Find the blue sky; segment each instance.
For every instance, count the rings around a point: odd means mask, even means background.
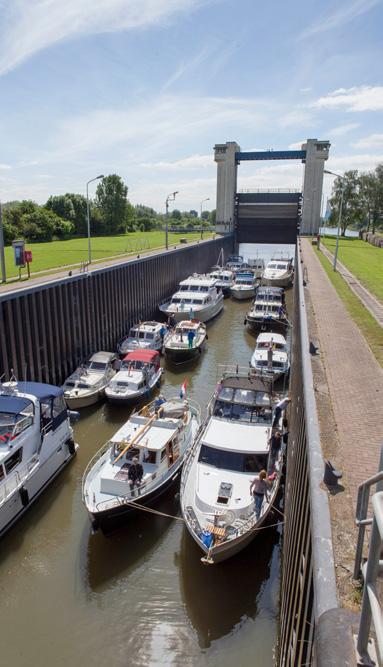
[[[51,0],[0,0],[0,201],[29,198],[43,203],[49,195],[68,191],[84,193],[86,181],[100,173],[119,173],[128,185],[131,203],[144,203],[162,211],[167,193],[178,190],[176,206],[182,209],[199,209],[201,200],[210,197],[204,208],[215,208],[216,171],[212,149],[215,143],[237,140],[243,150],[296,148],[307,138],[329,139],[332,145],[327,168],[341,173],[350,168],[370,170],[383,160],[383,81],[381,64],[383,53],[383,0],[313,1],[259,0]],[[243,163],[239,169],[239,188],[265,187],[300,188],[302,180],[302,164],[290,162]],[[331,179],[325,176],[327,193],[331,188]]]

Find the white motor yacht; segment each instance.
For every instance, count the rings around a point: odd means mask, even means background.
[[[285,297],[283,288],[266,286],[261,286],[257,288],[255,299],[250,309],[247,313],[244,320],[244,324],[254,329],[266,330],[270,329],[274,331],[278,329],[284,331],[288,323],[285,304]]]
[[[262,284],[266,285],[282,287],[286,288],[292,285],[294,269],[292,259],[272,259],[266,266],[261,276]]]
[[[160,386],[161,378],[163,371],[160,366],[160,359],[159,352],[155,350],[137,350],[126,355],[122,361],[121,369],[119,370],[105,389],[105,395],[108,401],[113,403],[124,404],[137,402],[146,397],[148,397],[153,389]]]
[[[185,454],[190,450],[200,424],[200,413],[199,406],[189,400],[182,401],[178,398],[157,399],[132,416],[90,461],[83,476],[82,497],[94,528],[101,528],[104,532],[108,532],[126,519],[128,515],[135,511],[135,502],[139,505],[151,505],[178,480]],[[139,464],[138,473],[133,474],[130,467]]]
[[[227,260],[226,263],[226,268],[230,270],[236,271],[240,269],[243,264],[244,261],[243,256],[237,255],[230,255]]]
[[[282,470],[282,451],[277,453],[275,460],[271,460],[269,443],[272,432],[272,400],[269,383],[262,378],[249,376],[249,369],[235,369],[233,373],[224,374],[209,405],[208,417],[195,443],[184,467],[181,479],[181,509],[188,530],[195,541],[205,555],[202,562],[214,565],[231,557],[247,546],[267,520],[276,499]],[[254,499],[250,492],[251,484],[261,470],[268,471],[267,489],[258,515],[255,509]]]
[[[263,258],[257,257],[255,258],[248,258],[248,263],[250,267],[253,271],[255,276],[258,278],[260,278],[263,272],[265,267],[265,263]]]
[[[289,358],[286,339],[281,334],[270,332],[266,332],[258,335],[254,352],[251,359],[251,366],[259,373],[269,375],[274,381],[289,372]]]
[[[0,537],[4,534],[26,511],[75,455],[77,448],[73,438],[73,431],[70,425],[68,411],[61,388],[44,383],[10,381],[0,385]]]
[[[161,323],[154,321],[148,321],[144,322],[141,322],[131,328],[127,336],[118,342],[118,352],[121,356],[125,355],[129,352],[139,349],[151,349],[160,351],[162,350],[164,338],[167,332],[167,328],[166,324]]]
[[[176,322],[180,322],[186,318],[195,319],[206,322],[215,317],[223,309],[223,294],[221,290],[217,289],[216,280],[206,275],[195,274],[180,282],[178,291],[159,306],[160,311],[170,317]]]
[[[231,287],[234,285],[234,272],[228,269],[217,267],[211,271],[210,276],[212,279],[216,280],[216,285],[217,289],[221,289],[224,295],[227,296],[230,292]]]
[[[230,288],[230,293],[232,297],[238,300],[244,300],[249,299],[254,297],[256,289],[256,279],[252,271],[248,271],[244,272],[237,272],[234,285]]]
[[[116,356],[114,353],[106,352],[98,352],[90,357],[89,361],[79,367],[66,379],[62,388],[64,392],[64,396],[67,404],[70,409],[77,409],[86,407],[96,403],[104,396],[105,388],[115,374],[113,366]]]
[[[185,320],[178,323],[173,330],[171,330],[165,341],[164,350],[166,356],[175,363],[181,363],[189,360],[201,354],[207,337],[206,325],[198,320]]]

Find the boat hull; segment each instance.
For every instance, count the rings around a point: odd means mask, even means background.
[[[165,355],[168,360],[175,364],[180,363],[186,362],[194,359],[201,354],[203,349],[203,345],[197,347],[191,348],[184,348],[180,349],[170,348],[165,348]]]
[[[285,331],[288,324],[286,320],[281,320],[274,318],[258,318],[250,317],[247,314],[244,323],[253,330],[266,331]]]
[[[213,304],[203,309],[193,310],[193,318],[197,319],[204,323],[212,319],[218,315],[223,308],[223,295],[222,293],[220,298]],[[174,322],[178,323],[184,320],[188,317],[188,312],[186,308],[184,310],[174,311],[162,306],[161,305],[160,310],[169,317],[169,316],[173,318]]]
[[[83,396],[71,397],[64,397],[68,408],[72,410],[76,410],[81,408],[88,407],[97,403],[102,398],[104,394],[104,389],[101,393],[99,390],[97,392],[87,395]]]
[[[143,510],[134,507],[130,500],[129,504],[121,504],[96,513],[88,511],[92,526],[94,530],[100,530],[106,535],[116,530],[132,517]],[[150,493],[141,495],[137,493],[135,500],[141,505],[148,507],[152,507],[160,497],[168,492],[178,484],[182,468],[183,460],[180,464],[164,483],[157,488],[152,490]]]
[[[262,284],[266,286],[270,286],[286,288],[291,286],[292,285],[292,281],[293,279],[291,274],[287,276],[279,278],[270,278],[264,277],[262,274]]]
[[[23,492],[23,498],[20,490],[16,490],[0,508],[0,539],[21,518],[68,464],[69,464],[76,454],[79,445],[74,445],[74,450],[71,451],[66,443],[53,452],[51,456],[40,465],[32,476],[26,480],[22,486]]]
[[[237,290],[233,287],[231,290],[231,295],[234,299],[239,300],[247,300],[255,297],[255,288],[251,288],[247,289]]]

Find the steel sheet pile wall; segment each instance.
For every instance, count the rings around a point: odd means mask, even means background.
[[[279,651],[279,666],[311,665],[316,644],[316,630],[324,613],[337,608],[336,586],[329,511],[326,491],[322,489],[323,467],[310,358],[304,291],[299,251],[297,251],[294,296],[293,341],[292,357],[290,427],[287,461],[285,499],[285,521],[282,565]],[[322,655],[322,664],[326,664],[326,656]]]
[[[174,291],[179,281],[194,272],[204,272],[216,263],[221,247],[227,255],[232,250],[232,237],[226,237],[152,256],[56,281],[52,283],[0,296],[0,373],[8,379],[12,368],[18,379],[30,379],[60,384],[79,362],[93,352],[99,350],[115,350],[118,339],[124,335],[132,323],[153,317],[158,314],[158,304]]]

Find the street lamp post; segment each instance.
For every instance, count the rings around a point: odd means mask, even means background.
[[[206,198],[200,202],[200,208],[201,226],[200,232],[201,236],[200,234],[201,241],[203,238],[203,228],[202,213],[203,203],[210,200],[210,198]]]
[[[176,196],[177,193],[178,195],[178,191],[175,191],[167,196],[165,203],[166,208],[165,223],[165,242],[166,250],[168,250],[168,219],[169,205],[169,201],[174,201]]]
[[[344,193],[344,186],[345,180],[344,176],[335,173],[328,170],[324,170],[324,173],[337,177],[341,180],[341,194],[339,208],[339,212],[337,230],[336,240],[336,244],[333,262],[333,271],[337,271],[337,263],[339,244],[339,239],[341,224],[342,216],[342,212]]]
[[[2,211],[1,202],[0,204],[0,260],[1,268],[2,282],[6,282],[6,269],[5,264],[4,243],[3,223],[2,220]]]
[[[88,187],[90,183],[96,180],[104,178],[104,175],[100,175],[88,181],[86,185],[87,210],[87,225],[88,247],[88,263],[90,264],[92,260],[91,255],[91,247],[90,226],[90,209],[89,200]]]

